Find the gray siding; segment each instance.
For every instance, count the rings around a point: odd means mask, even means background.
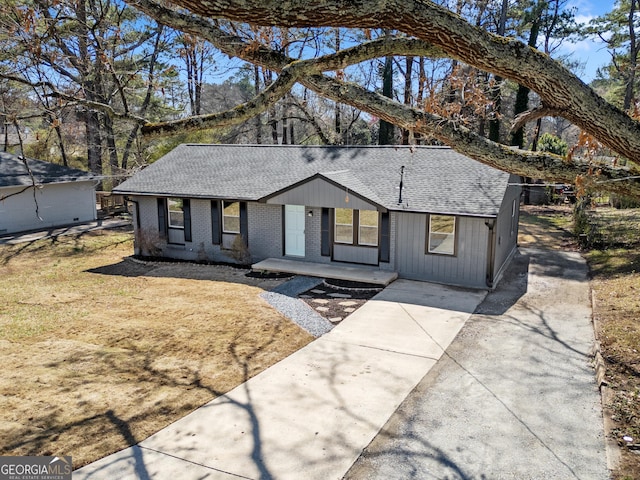
[[[486,288],[486,274],[488,243],[488,228],[485,224],[485,219],[476,217],[458,217],[456,240],[456,256],[426,254],[425,250],[427,230],[427,214],[403,213],[398,213],[395,234],[395,248],[396,269],[400,277],[479,288]]]
[[[359,198],[344,188],[340,188],[322,179],[316,178],[299,186],[286,191],[267,200],[268,204],[317,206],[333,208],[344,208],[368,210],[377,210],[376,206]],[[348,197],[349,202],[344,201]]]
[[[350,245],[334,244],[334,248],[333,257],[335,261],[346,262],[351,262],[361,264],[378,265],[378,248],[366,247]]]
[[[502,275],[504,269],[507,265],[517,246],[517,242],[519,221],[519,207],[520,203],[521,187],[517,186],[508,186],[496,223],[496,240],[495,257],[493,269],[494,273],[494,283],[497,283]],[[512,176],[511,183],[519,183],[519,177]],[[515,201],[515,217],[512,216]]]

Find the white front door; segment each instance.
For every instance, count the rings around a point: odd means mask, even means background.
[[[305,255],[305,206],[301,205],[285,205],[285,255],[304,257]]]

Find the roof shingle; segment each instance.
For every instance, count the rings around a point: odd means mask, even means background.
[[[39,160],[27,159],[27,163],[37,184],[65,183],[82,180],[90,180],[95,177],[93,174],[77,169],[67,167]],[[28,171],[23,162],[18,156],[4,152],[0,152],[0,187],[25,186],[32,185],[32,181]]]
[[[361,146],[200,145],[184,143],[119,186],[115,191],[124,194],[151,195],[197,198],[211,198],[256,201],[311,177],[320,174],[390,210],[492,216],[497,215],[511,175],[475,161],[447,147]],[[399,205],[400,168],[404,166],[402,198],[403,204]]]

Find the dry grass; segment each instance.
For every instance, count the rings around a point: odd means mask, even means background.
[[[598,241],[597,245],[585,254],[589,263],[592,275],[592,289],[600,342],[607,369],[606,380],[613,393],[613,399],[610,407],[616,427],[612,433],[622,448],[622,463],[614,478],[628,480],[640,478],[640,456],[636,450],[630,450],[622,437],[629,436],[634,439],[633,444],[640,445],[640,209],[617,210],[610,208],[598,208],[589,216]]]
[[[629,480],[640,478],[640,454],[627,448],[622,436],[631,436],[636,444],[640,444],[640,209],[620,210],[600,207],[590,212],[589,218],[594,236],[595,246],[583,252],[588,262],[592,279],[591,284],[594,301],[594,316],[597,320],[598,335],[606,365],[606,380],[613,393],[613,400],[610,406],[616,427],[611,433],[621,446],[622,463],[614,475],[614,479]],[[576,242],[569,236],[572,229],[570,211],[564,207],[538,209],[526,206],[521,219],[521,245],[560,249],[575,248]]]
[[[575,250],[577,245],[571,234],[572,228],[572,210],[570,206],[563,205],[559,206],[550,205],[552,206],[523,206],[521,210],[518,241],[519,245],[524,247],[543,248],[558,250]]]
[[[75,468],[139,441],[307,344],[312,337],[271,308],[258,296],[260,292],[277,284],[277,280],[248,279],[243,272],[232,268],[183,264],[139,264],[123,258],[132,254],[131,233],[105,232],[11,246],[0,246],[0,360],[4,369],[0,381],[0,455],[72,454]]]

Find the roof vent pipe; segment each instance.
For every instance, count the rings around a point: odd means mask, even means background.
[[[403,200],[402,199],[403,181],[404,169],[406,167],[402,166],[401,165],[400,174],[399,194],[398,204],[402,204]]]

